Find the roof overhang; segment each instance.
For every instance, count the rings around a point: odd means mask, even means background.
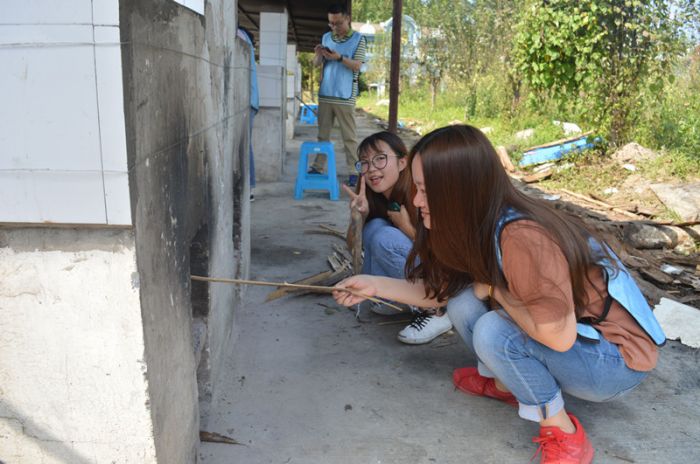
[[[322,35],[329,30],[327,15],[327,10],[332,4],[343,3],[336,0],[265,0],[261,1],[251,0],[238,0],[238,13],[239,25],[244,27],[252,33],[259,45],[260,12],[281,12],[286,10],[288,14],[288,43],[297,45],[297,51],[313,51],[314,46],[319,43]],[[347,2],[350,8],[351,2]]]

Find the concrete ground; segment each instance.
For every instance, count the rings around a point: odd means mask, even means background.
[[[353,311],[336,305],[329,295],[289,296],[265,304],[270,287],[248,287],[243,305],[234,316],[236,339],[226,370],[215,390],[220,393],[207,420],[207,430],[235,438],[241,445],[202,443],[200,451],[201,464],[256,463],[528,463],[537,448],[530,440],[538,431],[537,425],[520,419],[512,407],[495,401],[469,396],[453,389],[451,375],[453,368],[476,364],[454,331],[424,346],[407,346],[395,339],[408,316],[381,317],[364,309],[358,322]],[[621,399],[609,403],[595,404],[567,397],[567,406],[583,423],[596,450],[595,463],[700,463],[700,352],[671,341],[662,349],[659,365],[639,388]],[[307,193],[301,202],[292,197],[300,141],[315,139],[316,127],[300,127],[288,146],[289,154],[282,183],[258,185],[253,205],[251,279],[291,282],[327,269],[326,259],[338,237],[305,233],[323,223],[344,230],[348,221],[347,200],[332,202],[325,193]],[[365,117],[358,117],[361,138],[378,129]],[[345,173],[342,151],[338,160],[341,173]]]

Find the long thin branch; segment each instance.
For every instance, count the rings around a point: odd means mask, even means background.
[[[282,283],[240,279],[234,279],[220,278],[191,275],[191,279],[197,281],[215,282],[222,283],[245,285],[284,287],[302,289],[313,290],[320,293],[331,293],[334,291],[344,291],[364,298],[374,302],[388,306],[401,312],[404,312],[404,309],[380,299],[366,295],[360,292],[345,288],[311,285],[293,284],[285,282]]]
[[[566,189],[561,188],[560,191],[566,194],[574,197],[588,202],[606,209],[611,210],[624,215],[631,218],[638,219],[642,219],[640,215],[632,213],[622,209],[613,206],[609,204],[571,191]]]

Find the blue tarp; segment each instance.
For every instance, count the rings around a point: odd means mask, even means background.
[[[601,139],[597,137],[594,139],[587,136],[583,136],[579,138],[571,140],[555,145],[533,149],[525,152],[518,166],[523,167],[543,163],[549,161],[561,159],[566,154],[578,151],[582,151],[593,147],[595,142]]]

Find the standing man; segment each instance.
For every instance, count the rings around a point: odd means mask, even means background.
[[[335,118],[339,123],[346,154],[346,163],[349,171],[348,186],[355,186],[359,177],[354,169],[357,161],[357,138],[354,112],[358,88],[358,81],[360,69],[365,60],[366,48],[366,39],[359,33],[351,30],[351,18],[345,5],[335,4],[328,9],[328,23],[331,31],[323,34],[321,44],[315,46],[314,66],[322,66],[322,75],[319,93],[318,122],[319,126],[318,141],[329,141]],[[322,173],[325,168],[326,157],[317,156],[308,173]]]

